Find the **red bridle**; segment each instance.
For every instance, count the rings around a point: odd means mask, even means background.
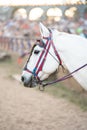
[[[49,37],[44,37],[42,38],[47,40],[45,44],[44,42],[45,46],[42,47],[44,48],[40,56],[34,69],[32,70],[34,71],[32,71],[27,68],[27,63],[26,66],[25,65],[24,70],[32,74],[33,74],[34,77],[40,81],[39,76],[38,78],[38,74],[41,70],[42,71],[44,64],[46,60],[46,58],[49,52],[49,50],[51,46],[51,44],[54,50],[54,52],[56,56],[59,61],[59,64],[62,65],[62,62],[60,56],[57,51],[52,39],[52,35],[51,31]],[[41,40],[40,43],[41,45]],[[51,55],[52,55],[52,54],[51,53]],[[42,60],[42,58],[43,58],[43,59]],[[58,61],[57,60],[57,62],[58,62]]]

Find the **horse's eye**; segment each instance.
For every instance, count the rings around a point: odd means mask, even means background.
[[[40,51],[39,50],[35,50],[34,53],[34,54],[38,54]]]

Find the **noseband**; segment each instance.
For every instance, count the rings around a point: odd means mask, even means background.
[[[34,69],[32,70],[34,71],[32,71],[27,68],[27,63],[26,66],[25,65],[24,70],[32,74],[39,82],[40,84],[41,82],[39,76],[38,78],[38,74],[41,70],[42,71],[44,64],[46,60],[46,58],[48,54],[48,53],[60,64],[58,65],[62,65],[62,62],[60,57],[53,42],[52,38],[52,34],[51,31],[49,37],[44,37],[42,38],[46,40],[46,43],[44,43],[44,42],[40,40],[40,41],[37,42],[41,43],[39,45],[44,48],[38,60]],[[52,46],[54,50],[55,56],[56,54],[57,59],[49,52],[51,45],[52,45]],[[27,62],[28,64],[29,59]]]

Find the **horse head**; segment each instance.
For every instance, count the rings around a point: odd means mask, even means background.
[[[58,61],[56,54],[55,56],[55,52],[52,46],[53,42],[54,42],[53,39],[53,35],[52,37],[53,33],[52,35],[53,32],[48,29],[41,23],[40,24],[41,39],[42,40],[38,41],[37,42],[34,46],[31,52],[31,54],[28,59],[26,64],[23,70],[21,79],[25,86],[32,87],[34,87],[35,84],[33,84],[34,79],[38,81],[39,82],[40,82],[46,79],[53,73],[57,70],[59,63],[59,59]]]

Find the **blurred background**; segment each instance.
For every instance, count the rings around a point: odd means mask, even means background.
[[[39,28],[38,24],[39,22],[43,22],[46,26],[58,29],[60,31],[62,31],[70,33],[74,33],[78,35],[81,35],[87,38],[87,32],[86,32],[87,26],[87,0],[48,0],[41,1],[43,0],[37,0],[39,1],[33,0],[24,0],[26,1],[20,0],[0,0],[0,35],[7,37],[27,37],[31,39],[33,39],[39,36]],[[86,34],[85,36],[84,33],[86,33]]]
[[[35,40],[39,38],[40,36],[39,26],[39,22],[41,22],[46,26],[50,28],[55,28],[60,31],[66,32],[79,35],[83,37],[87,38],[87,0],[43,0],[45,1],[40,0],[36,1],[36,0],[12,0],[0,0],[0,48],[14,52],[18,53],[19,56],[24,55],[25,52],[30,50],[30,49],[35,42]]]
[[[40,22],[42,22],[46,27],[53,28],[57,29],[59,31],[68,32],[67,33],[79,35],[83,37],[87,38],[87,0],[0,0],[0,75],[4,77],[0,77],[0,79],[2,86],[5,86],[3,80],[7,78],[8,82],[13,86],[13,82],[12,78],[13,76],[18,80],[20,81],[20,77],[22,70],[23,67],[29,55],[26,55],[31,49],[36,40],[40,38],[39,23]],[[54,85],[53,88],[51,87],[48,88],[50,92],[50,93],[54,93],[54,95],[60,95],[65,98],[65,97],[69,97],[69,100],[73,102],[78,103],[82,105],[87,111],[87,94],[77,93],[76,90],[82,92],[83,90],[81,86],[73,79],[70,79],[61,84]]]

